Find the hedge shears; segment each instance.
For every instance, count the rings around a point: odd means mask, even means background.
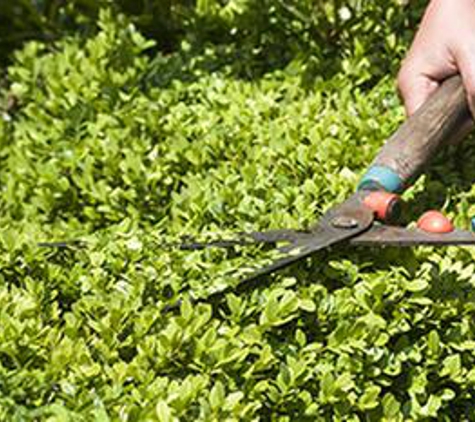
[[[350,198],[326,212],[317,223],[306,230],[292,230],[288,229],[260,232],[240,233],[236,239],[226,240],[221,239],[205,243],[189,241],[179,245],[183,249],[200,249],[210,247],[225,247],[261,243],[280,245],[278,257],[267,265],[256,270],[239,283],[244,283],[274,272],[324,249],[340,244],[379,246],[454,245],[475,245],[475,234],[470,231],[456,229],[448,219],[437,211],[430,211],[421,217],[416,228],[406,228],[392,224],[401,208],[399,196],[421,173],[428,162],[444,146],[467,135],[474,125],[467,103],[465,91],[459,75],[445,80],[438,89],[416,113],[405,121],[383,146],[359,184],[357,191]]]

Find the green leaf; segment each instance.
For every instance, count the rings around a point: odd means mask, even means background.
[[[214,411],[217,411],[223,406],[225,398],[225,390],[223,384],[219,381],[217,381],[213,386],[210,392],[209,399],[211,407]]]
[[[385,394],[382,400],[383,409],[384,415],[388,420],[392,420],[400,416],[400,410],[401,406],[397,399],[390,393],[386,393],[388,394]]]
[[[440,409],[442,405],[442,401],[441,398],[435,395],[431,395],[427,401],[427,403],[421,408],[420,413],[422,416],[429,417],[437,417]]]
[[[440,351],[440,339],[437,331],[433,330],[429,333],[427,343],[429,350],[432,355],[438,355]]]
[[[310,299],[301,299],[299,302],[299,307],[306,312],[315,312],[316,308],[316,306],[314,302]]]
[[[225,400],[224,409],[232,411],[234,409],[235,409],[244,398],[244,394],[240,391],[236,391],[228,395]]]
[[[410,281],[405,281],[404,284],[405,289],[411,292],[419,292],[423,291],[427,289],[429,285],[427,281],[423,279],[418,279]]]
[[[4,63],[0,94],[0,341],[1,385],[0,420],[203,420],[392,420],[437,418],[448,412],[454,420],[471,418],[471,403],[466,393],[475,383],[473,368],[474,258],[471,248],[381,248],[370,251],[332,249],[234,289],[246,274],[282,255],[280,241],[276,249],[255,245],[187,250],[178,247],[187,235],[198,240],[233,239],[243,232],[312,228],[322,214],[351,196],[361,175],[406,116],[392,81],[424,10],[422,2],[403,7],[397,0],[365,2],[242,0],[192,2],[187,0],[134,2],[82,1],[3,1],[0,37]],[[419,215],[440,192],[447,194],[444,210],[463,226],[475,213],[475,189],[465,182],[475,178],[473,150],[463,146],[445,152],[445,158],[434,161],[431,174],[445,177],[422,176],[403,194],[413,205],[412,215]],[[12,55],[4,55],[10,42],[21,48]],[[165,307],[181,300],[181,309]]]
[[[329,403],[333,402],[334,398],[335,388],[334,382],[335,380],[333,376],[330,372],[326,372],[323,376],[321,380],[320,386],[321,392],[321,399],[323,403]]]
[[[276,382],[280,390],[284,393],[286,393],[292,386],[294,381],[292,372],[288,366],[282,363],[280,366],[280,370],[278,376],[277,374]]]
[[[371,385],[365,389],[363,394],[358,401],[358,405],[361,410],[368,410],[376,408],[380,402],[379,396],[381,391],[381,387],[375,385]]]
[[[453,380],[457,380],[461,374],[462,369],[462,365],[461,358],[459,354],[455,354],[445,358],[442,363],[442,367],[440,371],[440,376],[447,376]]]
[[[172,422],[173,420],[172,414],[170,408],[166,402],[162,400],[159,400],[155,408],[156,415],[158,419],[159,422]]]

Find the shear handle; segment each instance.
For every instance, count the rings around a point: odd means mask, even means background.
[[[463,87],[461,77],[457,75],[444,81],[434,94],[432,94],[422,107],[402,125],[389,139],[375,158],[369,170],[360,183],[359,189],[378,190],[382,189],[391,192],[400,192],[422,172],[427,162],[444,146],[466,136],[473,126],[473,121],[469,110],[465,91]]]

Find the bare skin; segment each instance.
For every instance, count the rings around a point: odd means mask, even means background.
[[[472,114],[475,118],[475,0],[431,0],[427,8],[408,54],[403,63],[398,76],[398,87],[402,96],[407,114],[412,115],[437,88],[443,80],[455,74],[460,73],[467,93],[467,97]]]

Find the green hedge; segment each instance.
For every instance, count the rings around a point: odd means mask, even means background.
[[[96,33],[98,13],[105,6],[112,7],[115,12],[125,14],[146,37],[154,39],[159,49],[167,53],[178,50],[183,39],[202,49],[206,43],[233,44],[237,49],[242,62],[250,62],[263,71],[273,66],[281,66],[299,55],[311,68],[325,60],[326,77],[339,70],[341,58],[351,50],[371,63],[371,72],[381,76],[397,63],[399,55],[400,40],[410,38],[426,1],[416,0],[404,6],[402,0],[363,2],[359,0],[284,0],[120,0],[112,2],[108,0],[19,0],[14,2],[7,2],[0,11],[0,63],[8,62],[11,50],[32,39],[40,39],[50,44],[68,34],[80,34],[84,37]]]
[[[306,226],[351,193],[380,145],[404,119],[392,78],[410,35],[411,18],[399,4],[385,2],[386,23],[372,19],[384,10],[382,5],[327,8],[327,14],[347,21],[332,45],[314,43],[310,23],[292,41],[288,56],[278,58],[276,40],[284,40],[288,27],[274,26],[254,39],[245,9],[231,16],[201,4],[205,27],[182,40],[175,54],[162,54],[124,18],[103,10],[95,36],[74,35],[53,43],[31,42],[17,54],[9,70],[0,123],[0,419],[61,421],[228,420],[469,420],[474,419],[474,255],[472,248],[359,249],[335,248],[267,279],[246,290],[226,295],[222,301],[191,306],[191,301],[236,283],[241,268],[255,266],[270,255],[264,249],[238,250],[233,254],[217,250],[187,252],[166,246],[184,235],[229,236],[233,231]],[[440,207],[462,227],[475,212],[474,166],[459,164],[473,159],[474,149],[468,143],[447,152],[407,194],[409,220],[429,207]],[[219,43],[215,32],[222,24],[244,29]],[[81,239],[67,248],[37,246],[37,242]],[[180,298],[185,299],[180,311],[164,314],[162,308]]]

